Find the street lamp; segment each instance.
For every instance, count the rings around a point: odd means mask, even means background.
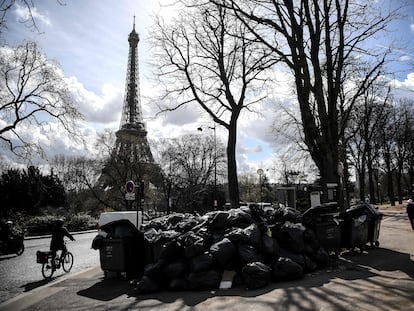
[[[263,202],[262,195],[262,176],[264,172],[263,170],[259,168],[257,171],[258,176],[259,175],[260,191],[260,203],[262,206],[262,200]]]
[[[216,125],[215,122],[213,127],[208,126],[208,128],[213,130],[214,132],[214,198],[213,205],[214,203],[214,207],[216,210],[218,205],[217,198],[217,150],[216,131]],[[201,132],[203,131],[202,127],[198,127],[198,129],[197,130]]]

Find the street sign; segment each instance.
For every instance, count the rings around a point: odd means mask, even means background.
[[[134,193],[134,189],[135,185],[133,181],[131,180],[130,180],[126,182],[126,184],[125,188],[127,193],[132,193],[132,194]]]
[[[125,199],[128,201],[134,201],[135,199],[135,193],[128,192],[126,193],[125,194]]]

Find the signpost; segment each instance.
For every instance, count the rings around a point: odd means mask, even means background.
[[[132,202],[133,201],[139,201],[137,202],[136,203],[137,221],[137,226],[138,228],[139,215],[139,211],[142,210],[142,199],[144,196],[144,182],[140,177],[139,182],[140,183],[135,184],[135,182],[131,180],[127,181],[125,185],[125,200],[129,202],[128,204],[131,208]]]

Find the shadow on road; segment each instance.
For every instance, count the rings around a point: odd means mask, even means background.
[[[242,286],[227,290],[205,291],[185,291],[181,292],[167,291],[156,292],[151,294],[137,295],[127,281],[123,279],[102,279],[88,288],[77,292],[78,295],[102,301],[109,301],[123,295],[136,298],[135,302],[129,306],[142,308],[140,302],[145,301],[145,309],[152,310],[163,304],[172,304],[177,308],[193,307],[213,297],[223,303],[223,310],[227,307],[231,309],[230,297],[236,297],[246,298],[255,297],[254,301],[248,298],[249,303],[271,305],[274,295],[278,296],[278,308],[289,308],[293,305],[302,310],[312,310],[318,306],[318,301],[323,301],[330,305],[340,309],[345,300],[351,307],[355,302],[351,299],[365,290],[361,286],[384,289],[391,294],[395,291],[399,296],[409,298],[412,294],[410,287],[400,288],[391,285],[394,277],[388,273],[381,273],[381,271],[398,271],[401,278],[401,272],[405,273],[402,278],[410,283],[414,277],[414,262],[410,261],[408,254],[381,248],[368,249],[368,252],[354,254],[344,253],[333,267],[306,274],[304,278],[298,281],[282,282],[272,282],[267,287],[256,290],[247,290]],[[375,291],[368,290],[360,304],[369,305],[373,299],[379,299],[375,296]],[[390,307],[390,302],[386,301],[387,297],[384,294],[384,306]],[[388,285],[384,285],[386,281]]]
[[[124,279],[118,278],[114,278],[112,279],[103,279],[97,283],[86,289],[77,292],[78,295],[97,300],[104,301],[109,301],[118,297],[125,294],[129,296],[133,295],[133,290],[128,281]]]
[[[363,254],[359,256],[348,254],[344,256],[346,259],[350,260],[354,263],[361,266],[374,269],[380,271],[401,271],[408,275],[410,278],[414,278],[414,262],[410,260],[410,255],[406,253],[403,253],[383,248],[369,249],[369,254]]]
[[[56,278],[52,278],[50,279],[45,279],[38,281],[28,283],[20,287],[20,288],[24,288],[24,292],[27,292],[39,287],[47,284],[53,281]]]

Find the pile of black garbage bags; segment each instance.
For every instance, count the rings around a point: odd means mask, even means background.
[[[143,226],[146,263],[142,277],[131,282],[138,293],[148,293],[160,290],[213,290],[219,288],[224,271],[234,271],[233,285],[243,285],[250,290],[263,287],[272,281],[283,281],[301,279],[305,273],[326,267],[329,262],[329,255],[320,245],[312,230],[306,229],[302,224],[300,212],[292,208],[275,206],[265,208],[255,205],[224,211],[213,211],[202,216],[185,213],[177,213],[154,219]]]

